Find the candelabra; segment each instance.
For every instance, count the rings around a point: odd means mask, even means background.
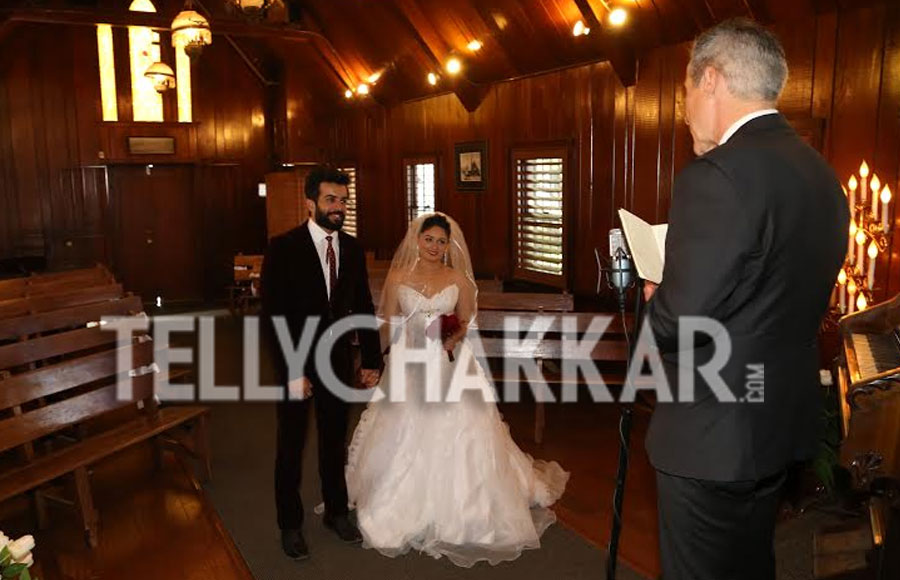
[[[843,188],[850,208],[850,220],[847,255],[838,276],[832,301],[832,307],[841,314],[851,313],[857,310],[864,310],[872,301],[875,282],[875,272],[879,254],[887,250],[889,243],[889,236],[892,194],[889,185],[882,185],[877,175],[873,173],[869,179],[870,169],[865,160],[859,167],[859,177],[853,174]]]

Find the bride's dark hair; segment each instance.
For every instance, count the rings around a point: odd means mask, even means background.
[[[440,227],[446,232],[448,239],[451,234],[451,225],[445,216],[438,214],[430,216],[424,220],[420,229],[419,234],[433,227]]]

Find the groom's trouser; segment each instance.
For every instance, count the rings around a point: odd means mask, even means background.
[[[299,491],[302,474],[302,457],[306,436],[311,404],[315,410],[318,436],[318,448],[319,470],[326,513],[333,516],[346,514],[348,501],[345,477],[346,441],[348,422],[348,404],[334,395],[317,378],[312,378],[313,396],[305,400],[279,402],[277,409],[277,447],[275,471],[275,490],[278,525],[281,530],[301,528],[304,512]]]
[[[680,477],[657,471],[657,485],[659,516],[659,538],[663,580],[775,580],[775,564],[773,544],[777,511],[785,480],[785,471],[758,481],[724,482],[706,481]]]

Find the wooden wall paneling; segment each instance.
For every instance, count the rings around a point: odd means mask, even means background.
[[[129,37],[127,28],[121,27],[113,27],[112,31],[117,97],[118,122],[129,122],[133,121],[130,60]],[[109,150],[109,143],[106,143],[106,150]],[[97,121],[101,120],[103,116],[98,116]]]
[[[861,161],[866,158],[872,166],[876,144],[875,137],[877,130],[878,102],[881,81],[883,33],[885,6],[875,6],[840,13],[840,24],[837,37],[836,70],[833,107],[831,148],[828,156],[840,180],[844,182],[857,171]]]
[[[19,229],[19,217],[17,187],[13,163],[13,150],[10,107],[7,76],[3,74],[0,78],[0,256],[9,257],[15,254],[15,237]]]
[[[16,253],[27,255],[42,255],[44,251],[42,192],[46,184],[39,175],[44,164],[45,150],[39,140],[34,129],[37,118],[41,113],[38,89],[32,86],[38,81],[34,77],[34,51],[27,48],[37,41],[34,26],[18,26],[15,35],[9,40],[13,53],[21,54],[23,58],[13,59],[7,74],[7,88],[9,96],[9,110],[13,151],[12,165],[15,172],[19,212],[18,219],[18,231],[16,235]]]
[[[817,40],[817,32],[814,19],[807,19],[802,24],[795,22],[775,24],[772,29],[781,41],[789,64],[789,72],[788,81],[783,91],[777,107],[787,115],[809,116],[811,114],[816,61],[815,56]]]
[[[655,221],[658,202],[657,198],[659,186],[660,170],[660,134],[662,127],[660,116],[661,102],[663,93],[662,76],[664,50],[653,50],[642,59],[634,92],[634,146],[633,169],[633,195],[629,209],[638,216],[651,222]]]
[[[100,93],[100,88],[98,55],[96,29],[92,27],[76,27],[71,29],[73,41],[73,68],[65,73],[71,79],[73,88],[71,100],[74,106],[73,117],[76,121],[78,162],[84,164],[104,163],[105,153],[102,158],[100,154],[102,149],[98,127],[102,122],[102,103]],[[117,92],[119,87],[117,78]]]
[[[882,253],[877,268],[879,270],[875,296],[876,300],[885,300],[900,293],[900,235],[895,234],[900,214],[895,208],[900,201],[900,123],[900,5],[892,2],[887,8],[882,66],[881,90],[879,100],[878,123],[876,141],[877,145],[875,163],[881,172],[882,183],[890,185],[893,196],[893,226],[891,230],[891,244],[887,252]]]

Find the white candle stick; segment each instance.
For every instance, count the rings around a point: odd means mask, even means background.
[[[840,284],[839,295],[839,304],[841,313],[846,313],[846,284]]]
[[[856,264],[856,268],[859,273],[863,273],[864,262],[863,264],[864,247],[863,249],[864,243],[859,242],[858,235],[857,238],[857,249]]]
[[[871,182],[871,194],[872,204],[871,202],[873,220],[878,221],[878,211],[879,193],[881,186],[880,180],[877,175],[878,174],[873,174]]]
[[[890,218],[889,203],[891,199],[891,192],[889,186],[886,184],[881,193],[882,211],[882,224],[884,233],[887,234],[890,225],[889,220]]]
[[[869,261],[867,281],[867,285],[870,290],[874,289],[874,283],[875,267],[877,259],[870,257]]]

